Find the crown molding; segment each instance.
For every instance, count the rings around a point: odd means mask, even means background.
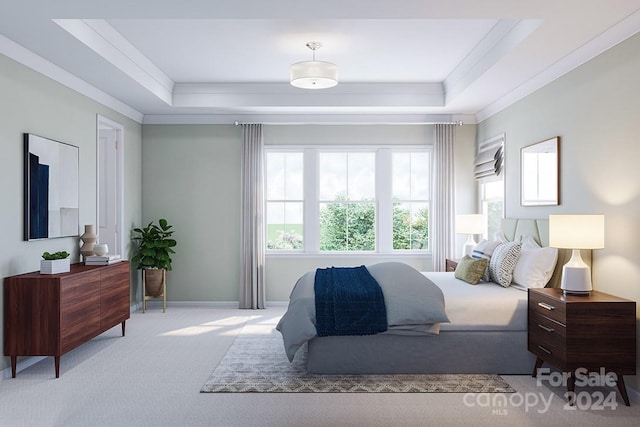
[[[0,53],[17,62],[91,99],[96,102],[105,106],[139,123],[143,123],[143,114],[95,87],[20,45],[0,34]]]

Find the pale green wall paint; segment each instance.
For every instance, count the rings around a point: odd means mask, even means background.
[[[8,276],[38,270],[41,254],[45,251],[65,250],[72,253],[72,262],[79,262],[79,238],[62,238],[29,242],[23,241],[23,151],[22,134],[26,132],[36,134],[78,146],[80,159],[80,184],[79,193],[81,230],[84,224],[96,224],[96,115],[99,114],[123,125],[125,142],[125,173],[124,216],[125,225],[139,223],[141,215],[141,179],[139,167],[141,159],[141,125],[27,68],[0,54],[0,157],[0,198],[2,205],[0,212],[0,234],[2,241],[0,248],[0,277]],[[0,361],[0,370],[8,367],[9,363],[6,357]],[[3,341],[3,327],[0,327],[0,341]],[[132,293],[138,284],[132,281]],[[0,292],[0,307],[4,304]]]
[[[640,79],[640,35],[636,35],[480,124],[478,128],[480,140],[506,131],[506,215],[510,217],[543,218],[552,213],[585,213],[604,214],[606,223],[605,249],[593,251],[593,282],[596,289],[640,302],[640,137]],[[521,207],[519,199],[520,147],[554,136],[560,136],[561,180],[561,205],[554,207]],[[636,377],[626,383],[640,390],[640,380]],[[638,341],[640,357],[640,335]]]
[[[239,301],[240,215],[240,171],[241,137],[240,128],[232,125],[145,125],[143,131],[143,224],[164,217],[174,226],[174,236],[178,243],[173,260],[173,270],[168,273],[167,298],[172,301]]]

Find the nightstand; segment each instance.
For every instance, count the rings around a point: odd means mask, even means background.
[[[571,393],[574,389],[577,369],[583,372],[612,372],[617,375],[617,387],[626,405],[629,406],[629,400],[622,375],[636,375],[636,302],[593,290],[589,295],[564,295],[560,288],[528,289],[528,350],[537,356],[532,377],[536,377],[539,368],[546,362],[561,371],[570,373],[567,386]]]
[[[449,259],[447,258],[445,262],[445,271],[448,272],[454,272],[458,264],[458,260]]]

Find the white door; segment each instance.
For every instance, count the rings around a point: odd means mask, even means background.
[[[99,116],[98,121],[97,150],[97,167],[98,171],[97,182],[97,206],[98,242],[107,244],[109,248],[109,253],[127,255],[122,253],[123,248],[120,227],[122,219],[122,181],[121,177],[123,156],[122,149],[122,127],[119,125]]]

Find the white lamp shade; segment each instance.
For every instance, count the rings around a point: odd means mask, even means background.
[[[483,214],[461,214],[456,216],[455,232],[458,234],[480,234],[484,232],[485,226],[485,218]]]
[[[337,85],[337,66],[331,62],[317,61],[303,61],[292,64],[290,68],[290,82],[292,86],[307,89],[323,89],[332,87]]]
[[[604,248],[604,215],[549,215],[549,246],[558,248],[575,249],[599,249]]]

